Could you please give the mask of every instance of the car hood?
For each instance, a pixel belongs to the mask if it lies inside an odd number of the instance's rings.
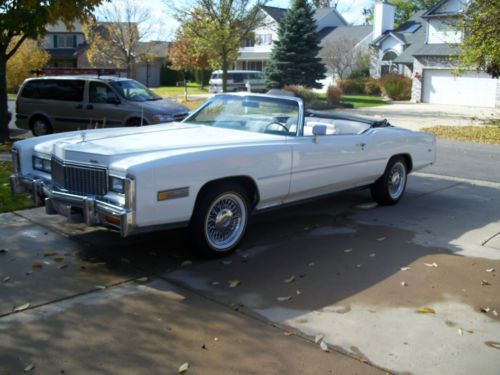
[[[168,114],[172,115],[183,114],[187,114],[190,110],[186,107],[167,99],[160,100],[148,101],[136,103],[143,107],[145,111],[155,112],[158,114]]]
[[[62,160],[88,164],[108,166],[115,161],[137,155],[150,154],[165,151],[182,151],[183,153],[202,148],[211,149],[226,147],[235,147],[243,145],[283,142],[287,139],[283,136],[212,127],[208,126],[172,122],[174,123],[137,128],[124,128],[106,129],[78,132],[73,132],[72,136],[48,141],[38,144],[34,148],[35,152],[47,155],[52,155]]]

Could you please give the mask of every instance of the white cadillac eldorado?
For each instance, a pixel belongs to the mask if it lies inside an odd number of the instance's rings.
[[[102,225],[118,229],[122,236],[180,226],[189,226],[195,250],[206,255],[220,255],[230,253],[244,237],[250,213],[354,188],[370,188],[373,197],[379,204],[392,205],[400,200],[405,190],[408,174],[435,162],[436,144],[433,135],[410,131],[391,126],[386,120],[347,116],[333,112],[328,114],[306,110],[301,99],[287,96],[240,93],[215,95],[182,122],[144,127],[101,129],[55,134],[16,142],[12,148],[14,171],[10,179],[13,194],[30,194],[37,205],[45,205],[47,214],[61,214],[69,217],[80,216],[87,225]]]

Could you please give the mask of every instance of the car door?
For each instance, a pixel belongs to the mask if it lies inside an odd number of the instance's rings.
[[[91,127],[107,127],[124,126],[124,120],[127,114],[130,110],[123,103],[113,89],[104,82],[96,81],[89,81],[88,86],[88,100],[85,106],[86,117],[88,118],[88,122],[92,123]]]
[[[331,132],[325,135],[317,136],[307,132],[301,137],[297,137],[293,145],[293,161],[289,195],[286,202],[298,200],[364,185],[373,182],[378,170],[378,164],[384,163],[381,158],[374,154],[372,144],[372,132],[368,131],[360,134]]]

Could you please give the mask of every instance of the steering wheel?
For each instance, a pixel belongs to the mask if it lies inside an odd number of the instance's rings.
[[[269,127],[272,125],[277,125],[284,129],[284,130],[287,134],[289,131],[289,129],[283,124],[277,121],[273,121],[269,123],[265,126],[265,132],[267,132]]]

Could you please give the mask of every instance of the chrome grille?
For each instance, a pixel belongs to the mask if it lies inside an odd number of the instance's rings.
[[[52,183],[58,188],[63,189],[71,193],[87,195],[105,195],[107,192],[107,173],[105,169],[87,167],[73,164],[63,164],[60,160],[53,158],[52,161]]]

